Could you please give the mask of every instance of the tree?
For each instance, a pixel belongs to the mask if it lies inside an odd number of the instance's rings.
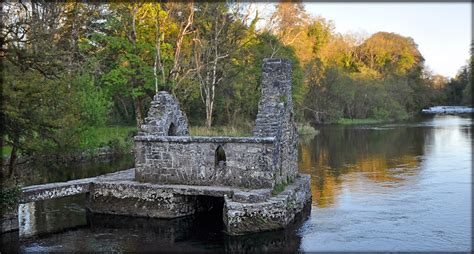
[[[64,6],[48,2],[30,2],[24,3],[8,2],[3,5],[4,11],[13,15],[2,15],[2,36],[3,40],[2,49],[3,76],[4,78],[1,111],[1,117],[4,125],[1,132],[2,146],[4,142],[12,148],[9,163],[9,176],[13,175],[18,154],[30,154],[52,149],[65,150],[76,141],[74,137],[77,133],[78,120],[75,101],[68,99],[75,94],[68,85],[66,72],[67,60],[69,55],[61,41],[62,27],[62,10]]]
[[[196,72],[196,76],[200,87],[201,99],[205,106],[206,112],[206,126],[211,128],[214,110],[216,94],[216,88],[222,83],[225,78],[226,70],[225,68],[229,66],[229,60],[232,54],[236,54],[239,49],[239,41],[243,38],[244,34],[240,28],[243,28],[241,23],[237,23],[227,11],[228,9],[225,3],[212,4],[208,3],[203,3],[198,6],[197,14],[199,22],[195,23],[197,27],[194,40],[194,61]]]
[[[403,75],[415,70],[422,64],[424,60],[417,48],[417,46],[412,38],[404,37],[395,33],[379,32],[374,34],[366,40],[358,47],[359,53],[359,60],[369,68],[383,74],[392,73],[400,75]]]

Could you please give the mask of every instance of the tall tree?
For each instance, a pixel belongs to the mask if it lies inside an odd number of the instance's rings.
[[[66,84],[69,77],[65,75],[67,68],[68,53],[60,39],[63,34],[62,28],[63,12],[64,6],[56,3],[48,2],[8,2],[2,4],[3,10],[9,15],[2,15],[2,58],[4,78],[1,108],[2,127],[1,134],[2,141],[12,147],[9,163],[9,175],[12,175],[18,154],[31,154],[53,148],[64,150],[74,142],[74,133],[77,129],[78,118],[74,100],[68,100],[74,94]]]
[[[199,83],[201,95],[201,99],[205,106],[206,112],[206,126],[211,127],[215,107],[216,89],[223,81],[226,73],[225,69],[228,65],[231,54],[235,54],[239,48],[239,42],[242,38],[244,34],[241,29],[240,25],[235,22],[231,14],[228,13],[228,6],[224,3],[218,3],[214,4],[208,3],[203,3],[198,5],[198,12],[199,22],[195,23],[197,27],[194,40],[194,62],[196,70],[196,76]]]

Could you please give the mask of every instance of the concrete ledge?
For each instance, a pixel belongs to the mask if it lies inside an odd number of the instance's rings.
[[[144,133],[141,135],[135,136],[134,139],[135,141],[158,142],[164,142],[187,143],[274,143],[276,139],[273,137],[221,137],[223,136],[217,137],[195,136],[169,136],[147,135],[143,135]]]
[[[94,180],[91,179],[82,179],[85,181],[75,181],[60,183],[53,183],[44,185],[34,186],[23,188],[23,193],[19,203],[26,203],[44,200],[57,198],[75,195],[88,192],[90,183]]]
[[[202,196],[223,197],[226,195],[232,197],[234,192],[239,189],[221,186],[201,186],[183,185],[159,184],[145,183],[134,181],[124,181],[108,182],[106,181],[102,182],[96,181],[91,189],[91,195],[102,195],[113,196],[119,198],[127,198],[129,197],[138,198],[150,201],[154,201],[157,195],[160,195],[164,193],[195,196]],[[102,191],[99,194],[97,191],[98,189]]]
[[[110,182],[124,180],[129,180],[134,179],[134,168],[131,169],[117,172],[94,177],[75,180],[64,182],[53,183],[23,187],[22,190],[22,195],[20,199],[20,203],[26,203],[69,196],[78,194],[85,193],[89,192],[90,184],[96,181],[106,181]]]
[[[193,214],[204,209],[205,205],[202,201],[202,197],[215,197],[224,199],[223,221],[229,235],[240,235],[248,233],[279,229],[287,227],[311,200],[310,183],[310,175],[300,174],[295,178],[294,182],[286,187],[284,191],[277,195],[271,195],[271,189],[256,189],[252,190],[232,187],[218,186],[203,186],[158,184],[138,182],[134,180],[134,169],[127,170],[96,177],[76,180],[67,182],[30,186],[23,188],[22,203],[56,198],[84,193],[89,193],[87,207],[91,212],[96,213],[161,218],[174,218]],[[18,229],[18,217],[14,215],[2,221],[2,232]]]

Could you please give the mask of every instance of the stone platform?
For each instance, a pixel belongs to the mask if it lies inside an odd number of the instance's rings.
[[[311,200],[310,183],[309,175],[299,174],[292,183],[287,186],[281,193],[273,194],[271,189],[250,189],[220,186],[203,186],[143,183],[135,180],[135,169],[130,169],[100,176],[64,182],[30,186],[23,188],[20,203],[26,203],[88,193],[87,207],[92,213],[121,215],[157,218],[175,218],[189,215],[209,209],[209,198],[222,201],[222,219],[224,223],[226,232],[231,235],[239,235],[247,233],[271,230],[284,228],[292,222],[295,218]],[[17,221],[16,214],[7,222]],[[19,227],[10,227],[6,231],[14,230]]]
[[[311,197],[309,175],[300,174],[295,178],[294,182],[286,186],[285,190],[277,194],[272,194],[272,189],[247,189],[218,186],[205,186],[157,184],[137,182],[133,178],[108,181],[107,177],[99,178],[90,185],[89,192],[88,209],[94,213],[159,218],[174,218],[191,215],[197,212],[206,211],[210,206],[205,202],[210,197],[223,200],[223,219],[226,232],[231,235],[239,235],[247,233],[271,230],[284,228],[294,220],[296,215],[303,210],[304,206],[310,203]]]

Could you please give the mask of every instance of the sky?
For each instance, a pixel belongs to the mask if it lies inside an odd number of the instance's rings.
[[[305,2],[305,9],[312,16],[321,16],[334,22],[336,32],[344,34],[356,32],[370,35],[379,31],[392,32],[405,36],[413,38],[425,60],[425,66],[432,70],[434,74],[440,74],[449,77],[454,77],[462,65],[466,65],[469,57],[469,49],[472,38],[471,17],[472,3],[363,3],[329,3]],[[273,9],[266,6],[265,10]]]

